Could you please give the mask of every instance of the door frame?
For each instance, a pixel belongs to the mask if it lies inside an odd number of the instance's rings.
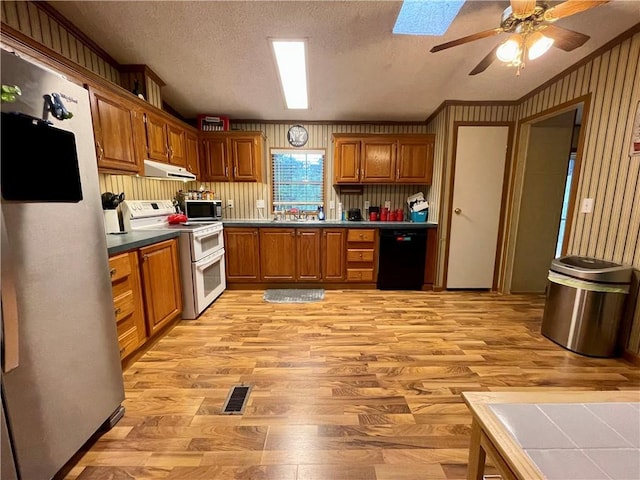
[[[496,243],[496,253],[491,291],[497,290],[500,268],[504,249],[502,245],[504,240],[505,224],[507,209],[508,193],[510,189],[510,183],[507,183],[511,177],[512,159],[513,161],[512,148],[515,122],[485,122],[463,121],[455,121],[453,125],[453,147],[451,167],[451,174],[449,179],[448,192],[448,203],[446,221],[445,248],[444,256],[443,289],[446,289],[447,282],[451,231],[451,224],[453,209],[454,183],[455,179],[457,153],[458,131],[459,127],[470,126],[477,126],[508,127],[507,140],[507,147],[505,155],[505,166],[503,174],[502,192],[500,210],[500,217],[498,227],[498,237]]]
[[[580,178],[583,154],[591,102],[591,93],[586,94],[517,121],[517,127],[514,150],[514,161],[509,183],[512,187],[508,205],[506,230],[510,234],[505,243],[505,250],[506,260],[502,265],[500,276],[502,280],[500,290],[504,292],[510,292],[514,261],[517,236],[517,227],[519,220],[519,211],[514,210],[519,207],[524,183],[524,169],[521,181],[517,184],[516,173],[520,164],[525,170],[528,151],[528,146],[530,130],[534,124],[547,119],[575,109],[581,104],[583,105],[581,128],[579,132],[577,148],[570,191],[566,225],[562,244],[561,255],[566,255],[572,230],[578,187]]]

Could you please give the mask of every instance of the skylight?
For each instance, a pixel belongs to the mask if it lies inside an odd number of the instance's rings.
[[[306,65],[306,42],[302,40],[271,40],[279,72],[279,75],[287,106],[288,109],[308,109],[308,103]]]
[[[393,30],[393,34],[424,35],[442,35],[445,33],[462,6],[465,0],[404,0]]]

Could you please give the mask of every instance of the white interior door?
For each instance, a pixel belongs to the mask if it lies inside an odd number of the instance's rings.
[[[457,136],[454,181],[446,288],[492,288],[495,264],[508,136],[508,126],[459,126]]]

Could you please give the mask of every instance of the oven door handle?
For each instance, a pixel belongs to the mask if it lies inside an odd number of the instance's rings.
[[[222,234],[222,230],[218,231],[212,232],[200,232],[202,233],[194,232],[193,234],[193,238],[198,241],[202,241],[202,239],[216,236],[220,236]]]
[[[196,264],[196,268],[201,271],[209,267],[213,264],[219,261],[221,261],[224,255],[224,250],[222,250],[212,255],[214,257],[213,258],[205,263],[201,264]]]

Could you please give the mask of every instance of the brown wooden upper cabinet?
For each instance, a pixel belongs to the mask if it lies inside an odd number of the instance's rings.
[[[182,167],[186,167],[186,135],[185,130],[177,125],[167,121],[164,117],[150,112],[146,112],[145,116],[147,148],[147,158],[161,162],[168,163]]]
[[[262,132],[251,132],[233,131],[231,132],[209,132],[201,135],[202,143],[200,173],[203,181],[237,181],[262,182],[263,146],[264,138]]]
[[[142,169],[142,157],[137,148],[136,141],[143,133],[143,123],[142,112],[136,108],[135,104],[120,96],[88,86],[89,92],[98,166],[101,172],[115,173],[141,174]]]
[[[199,157],[200,159],[198,144],[198,139],[197,135],[191,132],[186,132],[185,141],[186,165],[187,170],[195,175],[198,179],[200,178],[199,163]]]
[[[335,184],[361,184],[365,183],[380,184],[400,183],[405,184],[431,184],[432,178],[435,136],[431,134],[408,134],[388,135],[372,134],[366,135],[334,134],[334,158]]]

